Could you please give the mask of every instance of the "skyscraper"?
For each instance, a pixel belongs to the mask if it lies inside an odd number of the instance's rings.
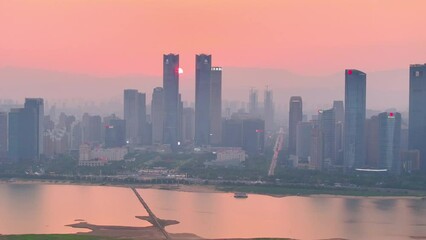
[[[366,114],[366,73],[353,69],[347,69],[345,72],[345,112],[344,145],[344,167],[347,169],[352,169],[365,166],[365,139],[364,135]]]
[[[108,148],[122,147],[126,145],[125,131],[126,129],[125,124],[125,120],[119,119],[111,119],[105,127],[105,147]]]
[[[164,101],[164,116],[163,143],[170,145],[173,150],[176,150],[178,143],[178,110],[180,102],[179,99],[179,55],[172,54],[168,54],[163,56],[163,79]]]
[[[198,146],[206,145],[210,144],[210,116],[211,84],[211,55],[199,54],[201,55],[196,55],[196,81],[195,85],[196,90],[195,95],[195,144]]]
[[[87,113],[83,114],[82,123],[83,139],[84,143],[94,145],[98,145],[102,143],[102,118],[98,115],[92,116]]]
[[[343,164],[343,151],[344,145],[343,141],[344,137],[343,135],[344,123],[344,114],[345,116],[344,107],[344,102],[342,101],[334,101],[333,104],[333,108],[335,115],[335,146],[334,161],[334,165],[337,165],[342,166]]]
[[[266,131],[272,131],[274,128],[274,111],[273,94],[272,90],[267,88],[264,93],[264,112],[263,117],[265,121],[265,127]]]
[[[419,150],[420,154],[420,167],[423,172],[426,172],[426,103],[426,64],[416,64],[410,66],[409,99],[409,150]]]
[[[143,143],[143,139],[144,130],[146,123],[146,97],[144,93],[141,93],[134,89],[125,89],[124,92],[124,119],[126,122],[126,140],[131,146],[135,146]]]
[[[378,168],[379,166],[380,153],[379,152],[379,121],[378,116],[372,116],[371,118],[367,119],[366,120],[365,128],[366,130],[365,138],[366,144],[366,154],[365,152],[366,160],[366,166],[370,168]]]
[[[335,114],[335,118],[336,122],[344,122],[345,113],[344,110],[344,102],[342,101],[333,101],[333,109]]]
[[[243,122],[243,149],[249,154],[255,155],[263,153],[264,149],[264,140],[265,136],[264,134],[265,128],[265,124],[264,120],[257,118],[250,118],[248,119],[244,119]]]
[[[195,125],[195,116],[194,109],[192,108],[184,108],[183,110],[182,119],[183,117],[182,136],[183,134],[182,139],[184,143],[193,143],[194,139]]]
[[[225,147],[242,147],[242,136],[243,138],[242,120],[240,119],[224,119],[222,125],[222,145]]]
[[[10,110],[9,114],[8,123],[9,123],[8,128],[9,135],[8,138],[8,156],[11,160],[18,161],[33,161],[39,159],[39,146],[38,142],[40,141],[38,133],[38,114],[35,108],[16,108]]]
[[[248,112],[254,117],[256,117],[257,116],[259,112],[258,107],[258,93],[256,89],[251,89],[249,93],[249,101]]]
[[[324,137],[319,125],[315,122],[311,131],[310,156],[310,160],[309,164],[311,169],[316,170],[322,170],[324,166]]]
[[[163,88],[159,87],[155,87],[153,91],[152,98],[151,109],[152,131],[153,144],[162,144],[163,142],[163,138],[164,116],[165,113],[164,108],[164,92]]]
[[[44,125],[44,102],[42,98],[26,98],[25,101],[24,108],[27,109],[34,109],[34,110],[36,114],[36,126],[37,124],[36,131],[37,136],[36,141],[37,147],[37,151],[38,159],[42,153],[43,155],[43,145]]]
[[[0,159],[3,159],[7,157],[8,141],[8,116],[6,112],[0,112]]]
[[[289,109],[289,127],[288,131],[289,137],[289,150],[288,150],[290,155],[295,155],[296,153],[296,140],[297,124],[302,121],[303,116],[302,103],[302,98],[299,96],[293,96],[290,98]]]
[[[311,122],[299,122],[297,126],[297,136],[296,153],[299,162],[308,162],[309,160],[311,150],[310,147],[312,134],[312,130],[313,126]]]
[[[401,113],[385,112],[380,114],[379,115],[379,144],[380,154],[379,167],[387,169],[391,172],[395,174],[399,174],[401,170],[400,152],[401,126]]]
[[[211,109],[210,115],[211,121],[210,125],[211,129],[211,134],[210,143],[217,146],[221,143],[222,135],[222,77],[222,67],[211,67],[211,98],[210,102],[211,106],[210,111]]]
[[[183,103],[181,94],[179,94],[178,97],[178,119],[177,130],[177,134],[178,146],[182,144],[183,140]]]
[[[324,166],[322,167],[329,166],[329,164],[335,164],[335,151],[336,143],[335,141],[336,137],[335,132],[336,128],[335,113],[333,108],[326,110],[320,111],[319,118],[320,131],[321,131],[323,139],[323,154],[324,162],[328,164],[326,164],[322,165]]]
[[[81,122],[77,121],[79,122],[74,122],[71,127],[71,145],[70,150],[78,151],[80,147],[80,146],[83,142],[83,135],[82,122]]]

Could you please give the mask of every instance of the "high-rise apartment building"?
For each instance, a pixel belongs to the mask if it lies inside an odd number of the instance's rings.
[[[155,88],[154,88],[152,96],[151,111],[152,133],[152,139],[154,144],[161,144],[163,143],[163,139],[164,117],[165,113],[164,108],[164,92],[163,88],[159,87]]]
[[[138,90],[132,89],[125,89],[124,92],[124,119],[126,122],[126,140],[130,146],[134,146],[142,144],[144,140],[146,121],[146,97],[145,93],[138,92]]]
[[[8,114],[5,112],[0,112],[0,160],[3,159],[5,159],[7,156],[8,144]]]
[[[290,155],[295,155],[296,153],[296,140],[297,124],[302,121],[303,116],[302,99],[300,96],[293,96],[290,98],[289,109],[289,123],[288,136],[289,134],[288,141],[289,141],[288,146],[288,150]]]
[[[251,89],[249,93],[249,100],[248,111],[252,116],[253,117],[257,117],[259,112],[258,105],[258,91],[255,89]]]
[[[274,130],[274,109],[273,94],[272,90],[267,88],[264,93],[264,112],[263,117],[265,121],[265,127],[266,131],[270,131]]]

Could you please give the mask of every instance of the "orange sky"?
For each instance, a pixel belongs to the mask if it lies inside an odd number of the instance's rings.
[[[0,0],[0,66],[24,67],[111,76],[139,73],[162,75],[161,57],[163,53],[175,52],[181,55],[181,65],[187,74],[193,75],[194,53],[212,53],[214,65],[246,67],[275,68],[285,69],[299,74],[322,75],[338,72],[347,67],[359,68],[368,71],[407,68],[409,63],[426,63],[426,0],[353,0],[292,0],[172,0],[168,1],[156,0]]]

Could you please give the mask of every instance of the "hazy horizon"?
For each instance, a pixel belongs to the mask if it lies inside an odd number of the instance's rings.
[[[249,89],[254,88],[259,89],[259,102],[263,100],[263,91],[267,85],[274,90],[275,105],[281,109],[287,109],[290,96],[301,95],[307,109],[330,107],[333,100],[344,100],[344,69],[351,68],[367,72],[367,108],[380,110],[395,108],[404,111],[408,106],[408,69],[410,64],[426,62],[426,33],[423,29],[425,1],[376,0],[346,1],[272,0],[260,1],[244,0],[226,1],[222,0],[144,1],[131,0],[123,1],[116,0],[106,1],[63,0],[59,2],[54,0],[36,1],[29,0],[5,1],[0,0],[0,76],[2,83],[0,98],[22,99],[31,96],[43,97],[47,99],[81,99],[87,101],[122,101],[122,89],[134,88],[146,93],[149,104],[153,87],[162,86],[162,55],[172,52],[180,55],[180,66],[185,71],[180,77],[180,90],[184,101],[193,102],[195,93],[195,54],[205,53],[212,54],[213,66],[223,66],[223,100],[247,101]]]

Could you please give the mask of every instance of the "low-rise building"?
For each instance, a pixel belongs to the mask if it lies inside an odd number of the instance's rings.
[[[106,149],[100,148],[96,148],[92,149],[89,145],[85,144],[84,144],[80,146],[79,161],[79,166],[101,166],[106,164],[112,161],[120,161],[124,160],[125,155],[128,153],[128,149],[123,147],[121,148],[110,148]]]

